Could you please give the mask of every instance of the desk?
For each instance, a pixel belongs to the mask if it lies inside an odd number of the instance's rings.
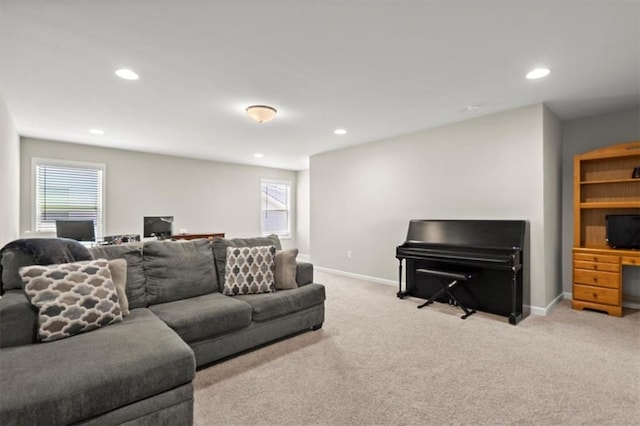
[[[194,234],[188,233],[190,234],[182,234],[172,235],[169,239],[176,240],[187,240],[200,239],[205,238],[211,241],[215,238],[224,238],[226,233],[210,233]]]
[[[573,247],[573,296],[572,305],[573,309],[592,309],[606,312],[614,316],[622,316],[622,265],[640,266],[640,250],[629,250],[605,248],[577,248]]]

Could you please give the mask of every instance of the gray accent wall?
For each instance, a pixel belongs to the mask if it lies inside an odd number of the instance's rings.
[[[25,236],[32,229],[32,177],[31,164],[32,158],[37,157],[100,163],[106,164],[105,235],[143,233],[143,216],[174,215],[174,232],[184,229],[191,233],[225,232],[228,237],[254,237],[260,235],[260,188],[261,178],[292,182],[292,224],[296,224],[296,172],[292,171],[152,154],[45,140],[21,138],[20,232]],[[291,239],[282,241],[283,248],[295,247],[296,238],[294,226]]]
[[[640,140],[640,108],[608,114],[582,119],[567,121],[563,123],[562,146],[562,219],[563,226],[562,247],[563,263],[562,274],[563,292],[572,293],[572,267],[573,225],[573,156],[596,149],[627,142]],[[623,296],[640,297],[640,269],[629,266],[623,270]]]
[[[17,238],[19,234],[19,207],[20,147],[19,137],[10,113],[2,97],[0,95],[0,247]]]
[[[560,220],[557,211],[560,198],[559,161],[552,156],[560,152],[560,136],[559,121],[542,104],[538,104],[406,135],[312,156],[310,162],[311,259],[317,266],[394,281],[398,279],[398,263],[395,257],[395,247],[404,242],[410,219],[522,219],[530,221],[530,274],[532,311],[538,308],[544,313],[546,308],[560,293],[559,261],[556,256],[560,249]]]

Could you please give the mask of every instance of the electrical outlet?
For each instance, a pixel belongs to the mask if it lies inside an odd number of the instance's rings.
[[[347,252],[347,259],[352,259],[352,252],[353,251],[349,250]]]

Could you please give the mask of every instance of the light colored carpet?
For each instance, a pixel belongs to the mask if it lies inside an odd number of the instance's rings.
[[[195,381],[195,425],[263,425],[488,424],[549,425],[553,424],[636,425],[640,418],[640,311],[626,310],[623,318],[610,317],[605,314],[572,310],[567,300],[546,317],[532,315],[515,327],[504,318],[480,312],[463,321],[460,308],[437,303],[419,310],[420,298],[396,299],[394,287],[316,272],[316,281],[327,285],[326,322],[321,330],[301,334],[198,371]]]

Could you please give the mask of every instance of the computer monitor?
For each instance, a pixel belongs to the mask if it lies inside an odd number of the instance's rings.
[[[169,238],[172,234],[172,228],[174,217],[172,216],[154,216],[150,217],[144,217],[143,224],[143,237],[156,237],[159,239],[164,239]]]
[[[56,233],[57,237],[71,239],[84,242],[95,242],[95,224],[93,220],[56,220]]]

